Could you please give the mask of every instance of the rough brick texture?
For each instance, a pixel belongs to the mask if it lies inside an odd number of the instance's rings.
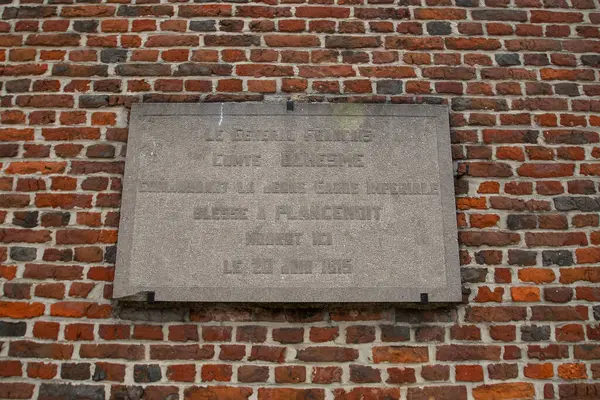
[[[600,6],[597,0],[281,0],[250,1],[128,0],[86,1],[0,0],[0,282],[0,398],[87,399],[576,399],[598,398],[600,373],[600,187]],[[110,301],[129,106],[137,102],[257,101],[285,97],[303,101],[419,103],[447,104],[450,108],[454,159],[457,165],[456,198],[464,293],[464,304],[424,310],[386,306],[338,306],[303,308],[179,305],[142,308]]]

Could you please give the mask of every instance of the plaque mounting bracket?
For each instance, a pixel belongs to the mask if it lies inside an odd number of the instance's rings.
[[[427,305],[429,302],[428,293],[421,293],[420,296],[421,301],[419,302],[423,305]]]
[[[155,293],[154,291],[150,291],[148,292],[147,293],[147,302],[148,304],[152,304],[156,302],[155,299]]]
[[[289,111],[294,111],[294,101],[292,100],[287,100],[286,105],[286,110]]]

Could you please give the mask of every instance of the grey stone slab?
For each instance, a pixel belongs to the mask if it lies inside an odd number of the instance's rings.
[[[126,163],[114,295],[118,298],[154,291],[156,301],[252,302],[418,302],[424,292],[432,302],[461,301],[461,294],[448,115],[446,106],[428,105],[310,104],[296,103],[292,111],[283,103],[228,103],[220,104],[145,104],[133,105]]]

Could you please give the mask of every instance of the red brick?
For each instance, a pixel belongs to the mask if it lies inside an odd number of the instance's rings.
[[[249,361],[259,361],[276,362],[281,363],[285,360],[286,349],[285,347],[269,346],[252,346],[250,355],[248,358]]]
[[[117,364],[104,362],[97,362],[95,365],[95,370],[93,380],[106,381],[123,382],[125,378],[125,372],[126,366],[121,364]]]
[[[386,362],[399,363],[406,363],[427,362],[429,358],[428,355],[427,348],[423,347],[388,346],[384,346],[382,347],[375,347],[372,349],[373,355],[373,361],[376,363]]]
[[[27,366],[27,376],[31,378],[38,379],[45,379],[43,380],[51,379],[55,377],[57,373],[57,369],[58,369],[56,364],[49,363],[35,362],[30,362]]]
[[[477,400],[483,400],[493,398],[500,400],[507,400],[519,398],[535,398],[535,389],[532,383],[524,383],[503,383],[484,385],[473,388],[473,397]]]
[[[200,360],[211,359],[214,355],[214,347],[210,345],[151,345],[150,350],[150,358],[153,360]]]
[[[482,382],[484,378],[483,375],[483,370],[482,366],[478,365],[457,365],[455,368],[455,375],[457,381],[470,382]]]
[[[9,382],[2,382],[0,385],[0,397],[4,398],[17,399],[28,399],[32,398],[35,386],[35,385],[27,383]]]
[[[7,360],[3,361],[0,361],[0,377],[6,378],[9,377],[20,377],[22,374],[22,365],[20,361],[16,360]]]
[[[258,388],[258,398],[266,400],[276,400],[299,399],[304,399],[325,400],[325,393],[324,389],[305,389],[283,388]]]
[[[56,340],[58,336],[60,325],[54,322],[40,322],[42,321],[34,323],[33,333],[34,337],[42,339],[52,339]]]
[[[275,328],[272,332],[273,340],[285,344],[298,343],[302,343],[304,339],[304,328]]]
[[[529,364],[524,367],[524,375],[529,378],[536,379],[548,379],[554,376],[553,367],[552,363],[546,363],[542,364]]]
[[[303,383],[306,379],[306,368],[303,366],[283,366],[275,368],[275,382],[279,383],[288,384]]]
[[[94,326],[91,324],[70,324],[65,327],[64,335],[66,340],[73,341],[79,341],[84,340],[88,341],[90,340],[94,340]]]
[[[324,346],[322,347],[308,347],[297,351],[297,359],[301,361],[314,362],[328,362],[326,361],[345,362],[352,361],[358,359],[358,351],[352,348],[336,347],[328,347]]]
[[[185,400],[223,399],[247,399],[253,392],[252,388],[244,387],[212,386],[208,386],[198,387],[192,386],[185,388],[184,392]]]
[[[133,339],[150,340],[163,340],[162,326],[154,325],[135,325],[133,329]]]
[[[71,345],[52,343],[38,343],[25,340],[19,341],[11,341],[8,353],[10,357],[37,358],[50,358],[60,360],[67,360],[71,358],[73,351],[73,346]]]
[[[232,374],[232,365],[213,365],[209,364],[207,365],[203,365],[201,369],[201,377],[202,381],[207,382],[215,382],[213,381],[222,382],[227,382],[231,380]]]
[[[143,346],[137,345],[113,344],[82,344],[80,348],[80,357],[85,358],[98,358],[117,359],[136,360],[140,360],[144,358],[144,350]]]
[[[269,368],[265,366],[244,365],[237,368],[238,381],[243,383],[247,383],[266,382],[269,377]]]
[[[172,381],[179,382],[195,382],[196,369],[195,365],[191,364],[177,364],[175,365],[169,365],[167,368],[167,378]]]
[[[243,359],[246,353],[245,346],[241,345],[221,345],[220,347],[221,349],[219,357],[220,360],[224,360],[237,361]]]
[[[341,382],[342,369],[339,367],[322,367],[314,366],[312,374],[312,382],[319,384],[328,384],[337,382]]]
[[[434,20],[460,20],[466,18],[466,10],[461,9],[443,8],[419,8],[415,10],[415,18],[419,19]]]
[[[19,319],[27,319],[34,318],[40,316],[44,314],[45,308],[44,304],[35,302],[31,303],[18,302],[14,302],[0,301],[0,317],[6,318]]]
[[[331,7],[309,6],[300,6],[296,7],[296,11],[295,15],[299,18],[347,18],[350,14],[350,9],[345,7]]]

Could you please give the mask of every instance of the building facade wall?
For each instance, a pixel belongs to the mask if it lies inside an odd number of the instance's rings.
[[[600,124],[600,6],[597,0],[289,0],[203,2],[177,1],[0,1],[0,160],[0,283],[0,398],[185,399],[591,399],[600,397],[600,230],[599,226]],[[307,307],[240,305],[163,304],[141,307],[111,300],[129,105],[139,102],[269,101],[286,98],[302,101],[419,103],[446,104],[450,107],[464,303],[424,309],[392,305],[314,305]]]

